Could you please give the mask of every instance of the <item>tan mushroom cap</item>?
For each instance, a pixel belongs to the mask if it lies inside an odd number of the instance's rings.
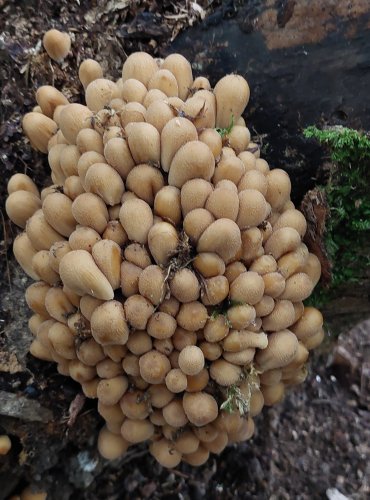
[[[111,460],[115,459],[123,455],[127,450],[130,444],[122,437],[112,433],[105,427],[103,427],[99,434],[98,443],[98,449],[100,454],[105,458]]]
[[[169,468],[174,468],[180,463],[182,456],[174,447],[173,443],[166,439],[162,439],[158,441],[153,441],[150,445],[149,449],[154,458],[164,467]]]
[[[43,39],[43,43],[44,47],[50,58],[58,62],[62,61],[68,54],[70,50],[71,46],[71,39],[68,33],[62,32],[56,29],[51,29],[45,33]]]
[[[178,361],[180,368],[185,375],[196,375],[203,369],[204,365],[204,357],[203,353],[199,347],[190,345],[181,350]]]
[[[11,447],[12,446],[11,441],[8,435],[0,435],[0,455],[5,455],[10,451]]]
[[[210,395],[204,392],[195,392],[193,393],[185,393],[183,399],[183,405],[186,415],[191,423],[198,427],[205,425],[212,422],[217,418],[218,412],[218,408],[216,400]]]
[[[51,138],[57,131],[57,125],[54,120],[40,113],[30,112],[25,115],[22,120],[22,127],[25,133],[31,142],[31,146],[40,151],[44,153],[48,153],[48,143]]]
[[[123,83],[130,78],[138,80],[147,86],[152,76],[159,70],[155,61],[150,55],[143,52],[135,52],[128,57],[123,65],[122,72],[122,77]]]
[[[298,338],[289,330],[283,330],[269,334],[268,345],[265,349],[258,352],[256,356],[256,362],[259,368],[265,371],[287,366],[295,357],[298,349]]]
[[[113,290],[108,280],[96,265],[90,253],[84,250],[77,250],[67,253],[61,260],[59,268],[61,279],[70,289],[79,295],[89,294],[99,299],[106,300],[111,300],[114,296]]]
[[[241,241],[240,230],[236,223],[228,219],[218,219],[209,226],[204,232],[199,239],[197,247],[197,252],[213,252],[219,255],[225,262],[231,259],[235,256],[241,245]]]
[[[210,369],[210,376],[218,385],[223,386],[230,386],[237,383],[241,376],[241,368],[238,366],[223,359],[218,359],[211,364]]]

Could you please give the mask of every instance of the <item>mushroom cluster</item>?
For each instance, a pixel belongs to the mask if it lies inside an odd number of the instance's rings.
[[[104,77],[100,64],[88,58],[79,66],[79,78],[85,90],[86,104],[72,103],[53,86],[41,86],[36,93],[37,106],[23,118],[23,128],[33,147],[49,156],[52,184],[40,192],[30,178],[18,173],[9,180],[6,208],[10,220],[25,230],[14,240],[14,255],[25,272],[35,281],[26,291],[26,301],[33,313],[28,325],[34,337],[29,352],[39,359],[56,362],[58,371],[80,383],[85,396],[98,399],[98,410],[106,423],[99,434],[98,447],[103,458],[114,459],[125,453],[129,446],[148,440],[150,452],[163,467],[175,467],[182,461],[195,466],[203,464],[212,452],[218,454],[230,443],[248,440],[254,433],[253,417],[282,399],[286,388],[305,380],[307,355],[323,340],[323,318],[319,311],[303,304],[320,278],[320,263],[302,241],[307,221],[290,200],[291,182],[286,172],[278,168],[270,169],[250,135],[242,115],[249,99],[249,86],[244,78],[233,73],[220,79],[213,89],[206,77],[193,78],[191,65],[181,54],[173,54],[160,61],[143,52],[131,54],[123,64],[122,75],[116,82]]]

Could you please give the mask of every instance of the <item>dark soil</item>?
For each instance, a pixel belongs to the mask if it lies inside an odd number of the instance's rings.
[[[370,411],[369,320],[337,339],[337,331],[330,333],[322,350],[312,356],[309,376],[305,384],[292,390],[279,406],[267,409],[256,420],[256,433],[252,440],[240,446],[233,446],[198,469],[183,465],[174,471],[163,470],[141,447],[129,452],[122,460],[109,463],[100,458],[96,451],[97,430],[102,424],[92,401],[86,402],[76,418],[71,418],[70,405],[79,393],[78,385],[58,374],[52,364],[39,362],[26,354],[31,336],[27,329],[28,311],[23,297],[28,281],[20,271],[11,255],[11,242],[17,231],[3,215],[2,227],[4,234],[0,245],[0,433],[10,433],[13,446],[9,455],[0,458],[0,499],[19,492],[28,482],[48,490],[50,499],[196,499],[200,498],[231,499],[335,499],[339,492],[352,499],[366,499],[370,493]],[[40,84],[53,84],[78,101],[81,89],[76,76],[79,63],[86,57],[96,57],[110,76],[117,77],[126,55],[136,50],[144,50],[161,57],[171,50],[171,44],[178,34],[194,23],[209,30],[243,16],[244,31],[252,30],[264,2],[197,2],[201,9],[193,10],[188,1],[84,1],[0,1],[0,59],[1,99],[0,154],[2,178],[0,196],[4,202],[8,177],[17,172],[26,172],[42,187],[50,182],[45,158],[31,150],[21,132],[20,119],[34,104],[34,91]],[[73,37],[72,52],[62,65],[51,63],[40,45],[43,33],[52,27],[67,29]],[[279,6],[279,27],[286,23],[296,2],[276,2]],[[282,137],[260,121],[258,133],[270,135],[264,140],[276,146]],[[300,167],[313,169],[313,161],[300,156]],[[174,43],[185,43],[191,32],[187,31]],[[202,57],[201,47],[197,46],[198,68]],[[233,61],[228,60],[227,70],[233,70]],[[258,107],[254,105],[253,116],[258,116]],[[222,50],[227,58],[227,47]]]

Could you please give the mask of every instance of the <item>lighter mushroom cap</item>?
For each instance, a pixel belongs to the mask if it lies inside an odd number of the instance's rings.
[[[55,29],[51,29],[45,33],[43,39],[43,43],[44,47],[50,58],[58,62],[62,61],[68,54],[71,47],[71,39],[68,33],[62,32]]]
[[[203,353],[199,347],[195,346],[186,346],[180,353],[178,363],[179,361],[179,366],[183,373],[187,375],[196,375],[203,369],[204,365],[204,357]]]

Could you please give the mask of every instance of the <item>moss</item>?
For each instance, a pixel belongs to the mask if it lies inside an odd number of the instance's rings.
[[[329,174],[328,182],[320,187],[325,194],[329,209],[329,216],[326,223],[325,246],[332,265],[332,277],[330,285],[326,288],[319,285],[309,302],[319,307],[335,296],[339,286],[358,282],[364,275],[366,269],[370,263],[369,241],[370,221],[370,198],[369,194],[370,180],[370,138],[368,134],[344,127],[331,127],[321,130],[314,126],[310,126],[304,130],[305,137],[315,139],[328,149],[332,163]]]
[[[227,388],[226,400],[221,404],[220,409],[225,411],[228,413],[233,413],[237,411],[239,412],[241,416],[247,415],[249,413],[250,405],[250,399],[245,398],[237,385],[233,385]]]

